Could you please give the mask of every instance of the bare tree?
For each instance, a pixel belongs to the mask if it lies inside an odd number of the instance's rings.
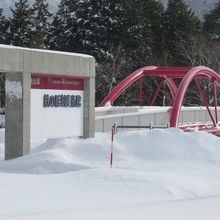
[[[207,39],[203,36],[196,36],[198,37],[193,37],[190,39],[190,43],[186,45],[183,44],[179,45],[179,49],[181,53],[181,55],[185,58],[188,65],[193,67],[196,66],[206,66],[216,71],[217,72],[219,71],[220,63],[220,49],[219,45],[215,42]],[[200,83],[205,93],[207,99],[210,105],[214,104],[213,103],[213,82],[211,78],[206,78],[208,79],[200,79]],[[187,105],[194,105],[196,104],[201,105],[202,101],[200,95],[196,86],[192,83],[188,91],[188,100],[192,100],[195,102],[193,103],[186,102]],[[217,86],[217,96],[219,100],[220,98],[219,89],[218,87],[220,86]],[[189,96],[194,96],[192,97]]]
[[[116,84],[123,78],[122,75],[124,72],[124,70],[126,63],[125,51],[123,49],[121,45],[120,45],[116,47],[110,46],[109,52],[110,53],[106,54],[106,58],[96,66],[96,104],[98,105],[111,91]]]

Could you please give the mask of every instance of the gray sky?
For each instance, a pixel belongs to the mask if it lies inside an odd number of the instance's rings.
[[[4,14],[8,16],[11,14],[11,9],[10,11],[11,6],[13,9],[14,5],[14,4],[16,0],[0,0],[0,8],[3,8],[4,10]],[[52,11],[56,11],[58,3],[61,1],[59,0],[47,0],[50,6],[50,8]],[[30,3],[34,2],[34,0],[29,0]]]
[[[208,12],[213,8],[215,4],[218,0],[185,0],[185,1],[196,13],[201,19],[202,17],[202,16]],[[13,7],[16,0],[0,0],[0,8],[4,8],[4,11],[7,16],[9,15],[10,17],[10,7]],[[59,0],[47,0],[50,6],[50,8],[52,11],[56,11],[58,3],[61,1]],[[169,1],[167,0],[159,0],[161,1],[165,4]],[[35,0],[29,0],[30,4],[31,3]]]

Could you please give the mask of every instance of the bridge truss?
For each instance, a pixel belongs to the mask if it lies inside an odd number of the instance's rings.
[[[216,89],[218,84],[220,84],[220,76],[216,72],[209,68],[203,66],[193,67],[164,67],[148,66],[137,70],[131,74],[118,84],[109,94],[102,102],[100,106],[105,106],[109,104],[113,105],[114,101],[128,88],[136,82],[139,81],[139,104],[141,107],[143,98],[142,96],[143,90],[143,79],[146,77],[159,77],[160,79],[153,97],[150,103],[151,106],[154,106],[160,92],[165,82],[168,87],[170,91],[172,100],[172,108],[170,116],[170,127],[179,127],[185,131],[191,130],[196,127],[197,129],[220,135],[220,130],[218,127],[218,121],[217,98]],[[189,125],[178,125],[178,121],[183,103],[185,95],[189,87],[192,82],[194,82],[197,88],[199,94],[203,103],[206,108],[211,120],[211,124]],[[215,109],[214,114],[211,112],[208,100],[207,100],[204,89],[200,81],[202,79],[210,79],[213,85],[212,88],[212,96],[214,108]],[[176,84],[176,79],[181,80],[180,84]]]

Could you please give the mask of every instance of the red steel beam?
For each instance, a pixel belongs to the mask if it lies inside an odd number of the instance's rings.
[[[172,90],[171,93],[175,94],[176,90],[176,85],[168,78],[181,78],[192,68],[190,67],[177,67],[173,68],[169,67],[164,67],[148,66],[137,70],[128,76],[115,87],[109,94],[101,103],[100,106],[104,106],[107,104],[113,104],[114,101],[130,86],[135,82],[141,78],[148,76],[168,77],[166,81],[170,89]]]
[[[140,78],[139,83],[139,106],[142,106],[143,96],[143,78]]]
[[[107,103],[112,104],[118,96],[126,90],[131,85],[138,80],[140,80],[139,95],[139,105],[143,104],[142,103],[142,80],[145,76],[160,77],[161,79],[154,96],[150,104],[153,105],[158,95],[164,81],[166,82],[170,90],[171,94],[173,98],[173,105],[170,118],[170,127],[177,127],[181,108],[185,94],[192,80],[196,81],[201,78],[212,78],[214,82],[213,90],[215,109],[216,117],[214,119],[208,106],[208,103],[203,92],[199,83],[197,81],[197,85],[201,95],[204,103],[209,113],[213,123],[214,127],[218,121],[217,110],[216,85],[216,82],[220,83],[220,77],[217,73],[210,69],[206,67],[201,66],[192,68],[190,67],[164,67],[148,66],[150,67],[145,67],[137,70],[128,76],[112,90],[110,94],[103,100],[100,106],[105,106]],[[205,129],[209,132],[215,133],[215,132],[220,134],[220,130],[216,128],[205,127],[203,125],[198,129]],[[178,88],[173,80],[177,78],[183,78]]]
[[[216,124],[218,124],[218,117],[217,102],[216,87],[216,81],[217,80],[213,79],[213,93],[214,99],[215,113]]]
[[[166,79],[161,78],[161,79],[154,94],[153,98],[150,104],[150,106],[152,106],[156,103],[155,102],[158,97],[160,91],[162,87],[165,80]]]
[[[179,85],[177,93],[174,100],[172,111],[171,110],[170,125],[172,127],[177,127],[178,123],[179,116],[180,114],[181,108],[185,94],[192,80],[199,77],[212,78],[216,80],[218,82],[220,82],[220,76],[215,72],[207,67],[199,66],[200,67],[195,67],[189,70],[189,71],[183,79],[180,85]]]
[[[173,101],[177,93],[177,89],[178,90],[176,85],[173,79],[173,78],[165,76],[162,76],[165,78],[167,86],[169,87],[172,97],[172,99]]]
[[[200,83],[199,83],[198,79],[195,79],[195,82],[200,94],[204,104],[209,114],[214,126],[216,127],[216,123],[212,114],[209,108],[208,102],[205,96],[205,94],[201,87]]]

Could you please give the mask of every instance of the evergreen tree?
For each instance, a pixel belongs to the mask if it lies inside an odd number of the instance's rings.
[[[101,59],[97,69],[97,77],[98,75],[97,83],[97,102],[100,102],[99,97],[106,94],[128,74],[138,68],[148,65],[153,65],[155,60],[159,57],[163,50],[163,31],[161,27],[164,12],[162,4],[154,0],[129,0],[117,2],[120,7],[116,7],[119,9],[118,14],[112,11],[112,15],[115,15],[115,20],[117,21],[117,25],[111,35],[108,26],[104,28],[108,34],[101,42],[114,42],[113,48],[107,45],[105,52],[106,51],[111,55]],[[127,91],[124,95],[119,98],[121,103],[137,103],[137,99],[133,96],[133,100],[126,101],[127,97],[131,95],[132,91]],[[112,41],[109,41],[108,35],[112,36]],[[114,6],[115,2],[111,1]],[[101,37],[96,39],[102,39]],[[137,85],[133,86],[137,88]],[[99,21],[102,21],[100,18]],[[104,22],[101,22],[100,25]]]
[[[60,21],[57,15],[53,15],[52,18],[51,26],[50,26],[47,37],[46,36],[46,41],[49,48],[49,49],[56,50],[60,50],[60,44],[58,44],[58,40],[60,39],[61,32],[60,34]],[[63,40],[62,41],[63,43]]]
[[[155,56],[155,59],[159,59],[162,53],[163,53],[165,42],[166,44],[164,37],[164,32],[162,26],[163,21],[164,17],[164,8],[161,2],[159,1],[152,0],[148,1],[144,1],[144,5],[142,11],[144,17],[145,15],[145,21],[150,20],[149,25],[145,25],[145,29],[150,28],[151,30],[152,35],[151,36],[152,40],[152,44],[151,44],[153,56]],[[151,59],[150,62],[152,62]]]
[[[219,40],[220,38],[220,1],[218,2],[217,2],[214,9],[208,14],[204,16],[205,22],[204,20],[203,28],[206,34],[207,33],[209,37],[209,38],[215,40]]]
[[[113,1],[107,0],[89,0],[85,1],[78,1],[76,7],[76,12],[75,10],[76,18],[75,22],[77,25],[77,32],[82,50],[80,52],[88,53],[94,55],[98,61],[102,59],[107,56],[111,56],[110,52],[110,48],[115,47],[120,44],[123,40],[124,35],[123,34],[123,10],[121,5],[121,1],[117,0]]]
[[[17,2],[15,2],[15,8],[10,10],[12,11],[12,17],[8,20],[10,20],[10,31],[9,36],[10,40],[10,44],[17,46],[29,47],[30,46],[31,38],[31,30],[32,26],[31,22],[32,18],[32,11],[28,3],[28,0],[20,0]]]
[[[53,20],[48,39],[51,50],[52,49],[84,53],[93,55],[96,59],[97,63],[98,77],[97,89],[98,99],[101,99],[102,94],[106,94],[120,81],[128,74],[134,70],[145,65],[153,65],[152,61],[157,59],[163,51],[163,32],[161,26],[164,11],[161,3],[154,0],[130,0],[126,1],[114,0],[80,0],[82,1],[61,0],[58,10]]]
[[[54,49],[64,51],[75,52],[79,52],[81,47],[79,42],[78,41],[79,36],[77,32],[76,22],[77,20],[75,11],[76,9],[76,1],[78,0],[61,0],[60,4],[59,4],[57,13],[53,16],[52,22],[47,39],[50,49]]]
[[[109,55],[110,47],[121,44],[123,34],[122,33],[123,25],[122,18],[121,14],[122,14],[121,8],[120,1],[100,0],[73,1],[69,0],[61,0],[58,10],[55,16],[54,16],[50,32],[49,40],[50,44],[50,48],[55,49],[77,52],[86,53],[91,54],[95,56],[97,60],[101,60],[101,58]]]
[[[3,44],[7,44],[8,40],[8,21],[3,14],[3,10],[4,9],[0,8],[0,43]]]
[[[50,32],[49,40],[51,49],[64,50],[92,54],[99,61],[107,57],[111,58],[111,52],[113,47],[117,48],[122,46],[123,49],[127,50],[127,54],[131,57],[132,64],[137,60],[141,61],[137,66],[144,65],[145,61],[152,58],[152,51],[156,54],[161,54],[162,36],[161,25],[163,14],[163,9],[162,4],[154,0],[129,0],[124,2],[119,0],[94,0],[78,1],[62,0],[57,13],[53,20],[52,26]]]
[[[162,51],[164,39],[162,25],[163,16],[164,12],[162,4],[158,1],[152,0],[129,0],[124,3],[125,4],[127,27],[127,42],[126,47],[130,49],[133,59],[136,63],[139,62],[138,67],[149,64],[153,63],[152,57],[156,57],[160,55]]]
[[[199,21],[197,17],[195,16],[193,11],[187,7],[183,0],[169,0],[167,9],[165,13],[164,22],[164,30],[166,34],[166,37],[167,49],[173,58],[173,61],[174,65],[187,65],[185,59],[181,54],[181,48],[184,47],[190,47],[191,43],[190,39],[195,36],[200,32],[201,28],[200,22]]]
[[[31,47],[38,48],[46,48],[45,42],[47,34],[48,34],[50,23],[50,18],[52,15],[49,10],[48,7],[48,2],[47,4],[46,0],[35,0],[32,9],[34,13],[32,21],[32,32],[31,43]]]
[[[126,53],[130,59],[130,70],[144,65],[148,62],[152,62],[152,53],[159,54],[161,53],[161,46],[163,43],[163,34],[161,26],[163,15],[163,7],[160,2],[153,0],[133,0],[123,1],[115,0],[117,1],[107,0],[89,0],[85,1],[78,1],[77,3],[76,18],[78,35],[80,36],[81,42],[82,52],[89,53],[95,56],[98,61],[108,56],[110,59],[112,47],[117,48],[122,46]]]

